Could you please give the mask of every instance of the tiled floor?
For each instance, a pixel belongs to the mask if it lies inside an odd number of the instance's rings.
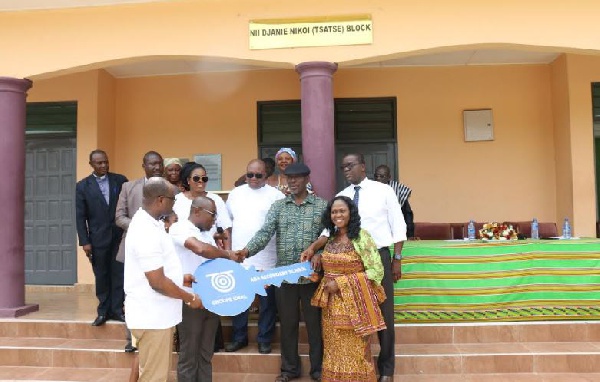
[[[90,323],[95,319],[96,315],[97,300],[93,292],[88,288],[43,286],[43,287],[28,286],[26,289],[26,304],[39,304],[39,311],[28,314],[18,318],[28,320],[54,320],[89,321]]]

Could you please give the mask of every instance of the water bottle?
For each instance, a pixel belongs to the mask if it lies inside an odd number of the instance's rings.
[[[571,239],[571,228],[568,217],[564,219],[563,228],[563,235],[562,235],[564,239]]]
[[[536,240],[539,239],[539,226],[537,218],[533,218],[531,225],[531,239],[532,239]]]
[[[475,235],[475,225],[473,220],[469,220],[471,221],[468,224],[468,230],[467,228],[468,238],[470,240],[475,240],[476,236]]]

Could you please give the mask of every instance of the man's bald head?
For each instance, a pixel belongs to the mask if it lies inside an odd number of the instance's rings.
[[[207,197],[203,196],[199,196],[194,198],[191,206],[189,218],[190,222],[203,231],[207,231],[211,229],[215,222],[216,216],[216,207],[215,202],[211,199]]]
[[[265,163],[263,160],[259,159],[252,159],[247,165],[247,169],[251,167],[256,168],[261,168],[264,172],[265,168]]]
[[[161,177],[150,177],[145,183],[143,190],[143,209],[156,219],[171,214],[173,210],[175,190],[174,186],[170,184],[167,180]]]
[[[150,177],[145,183],[143,190],[143,195],[144,199],[152,200],[158,197],[158,196],[171,195],[169,192],[171,187],[170,183],[161,177]]]
[[[205,196],[199,196],[195,198],[194,198],[191,205],[191,208],[202,208],[207,209],[212,212],[215,208],[215,204],[213,200]]]
[[[260,159],[253,159],[247,164],[246,182],[250,188],[255,189],[259,189],[265,185],[267,176],[266,171],[265,163]]]

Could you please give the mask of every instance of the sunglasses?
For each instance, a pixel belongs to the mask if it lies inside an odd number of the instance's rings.
[[[191,178],[193,182],[198,183],[201,181],[204,183],[208,182],[209,179],[208,176],[200,176],[196,175]]]
[[[246,177],[250,179],[256,177],[256,179],[262,179],[264,175],[261,173],[252,173],[248,172],[247,174],[246,172]]]

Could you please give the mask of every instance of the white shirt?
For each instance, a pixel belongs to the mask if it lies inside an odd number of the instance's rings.
[[[223,228],[224,230],[230,228],[232,224],[226,205],[222,198],[216,194],[207,192],[206,197],[212,199],[215,203],[217,215],[216,221],[210,231],[211,235],[215,235],[217,226]],[[184,193],[180,193],[175,196],[175,202],[173,208],[178,217],[178,221],[188,220],[191,208],[192,200],[185,196]]]
[[[352,184],[336,195],[346,196],[353,200],[355,192],[354,187],[360,186],[358,208],[361,219],[361,227],[369,232],[373,238],[378,248],[387,247],[394,243],[407,240],[406,226],[400,205],[393,189],[388,185],[365,178],[360,184],[356,185]]]
[[[263,225],[268,211],[273,203],[277,200],[285,198],[284,194],[273,187],[268,186],[264,186],[258,189],[252,189],[247,183],[232,190],[228,197],[226,204],[230,216],[232,221],[232,249],[235,250],[243,249],[250,240]],[[244,260],[243,265],[246,267],[254,266],[256,270],[262,271],[271,269],[275,267],[277,259],[275,236],[273,236],[265,248],[255,255]]]
[[[216,244],[211,234],[205,231],[203,232],[187,219],[185,220],[180,220],[169,228],[169,234],[174,242],[175,250],[181,262],[184,275],[185,274],[194,274],[197,268],[208,259],[193,252],[185,247],[185,241],[190,238],[193,237],[202,242],[216,246]],[[193,289],[188,287],[183,288],[193,293]]]
[[[183,283],[183,273],[180,261],[176,253],[171,239],[166,232],[163,224],[152,217],[141,207],[134,215],[129,226],[125,242],[124,290],[126,295],[125,304],[126,323],[129,329],[165,329],[173,327],[182,321],[182,301],[161,294],[152,289],[145,274],[147,272],[163,268],[165,276],[181,287]]]

